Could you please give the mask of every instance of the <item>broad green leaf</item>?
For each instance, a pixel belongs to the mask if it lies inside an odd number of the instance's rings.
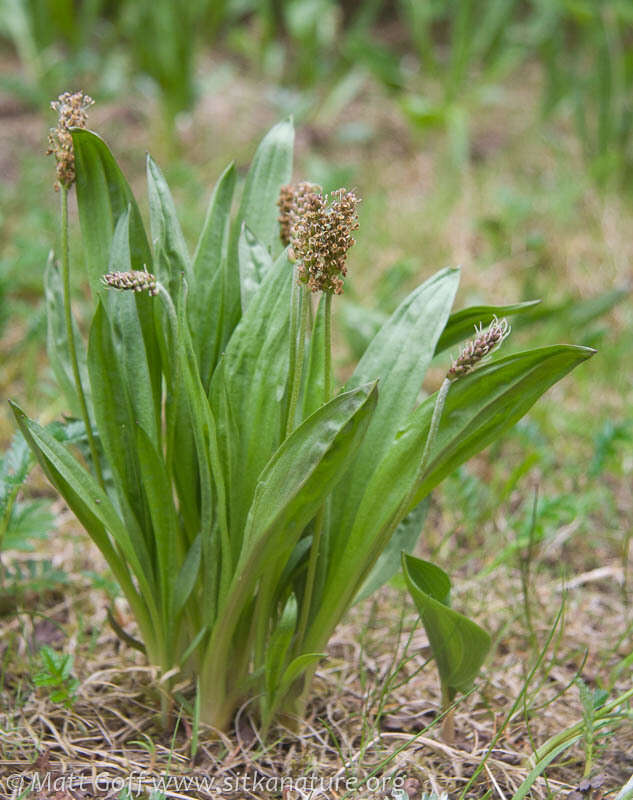
[[[198,577],[200,569],[201,557],[201,535],[197,535],[184,560],[180,570],[176,578],[173,590],[173,614],[176,618],[184,607],[192,592]]]
[[[252,298],[259,288],[266,274],[271,270],[273,262],[269,251],[257,238],[244,222],[238,244],[238,254],[240,278],[242,315],[244,314]]]
[[[345,547],[338,559],[334,560],[323,595],[325,599],[314,622],[307,646],[315,650],[320,649],[401,521],[444,477],[473,455],[487,446],[520,419],[546,390],[576,366],[594,354],[591,349],[566,345],[557,345],[514,354],[487,364],[451,385],[434,445],[431,449],[424,474],[418,477],[420,459],[425,445],[436,396],[429,397],[413,412],[377,468],[368,484]]]
[[[215,418],[201,381],[190,335],[185,318],[185,300],[180,298],[178,310],[178,329],[177,356],[182,365],[180,369],[185,391],[189,424],[188,434],[194,439],[199,474],[195,478],[198,483],[200,499],[200,529],[202,540],[204,607],[205,618],[211,623],[215,615],[218,592],[221,596],[228,586],[233,563],[228,528],[228,513],[226,497],[225,466],[220,459]]]
[[[440,676],[440,680],[450,700],[458,692],[468,692],[479,673],[484,660],[490,648],[491,642],[489,634],[467,617],[449,607],[450,579],[438,566],[403,553],[402,564],[406,583],[422,620]]]
[[[274,243],[279,242],[278,213],[277,202],[281,186],[289,182],[291,176],[294,138],[294,129],[291,120],[285,120],[273,127],[264,138],[257,149],[247,176],[238,212],[231,231],[225,276],[223,301],[224,305],[222,347],[226,345],[241,316],[241,295],[238,245],[243,223],[247,225],[259,242],[273,254],[281,248],[280,243],[276,249]]]
[[[475,333],[475,326],[479,325],[488,326],[496,316],[498,319],[528,312],[540,303],[540,299],[502,306],[474,306],[463,309],[450,315],[444,330],[437,343],[436,354],[441,352],[468,338],[472,338]]]
[[[242,559],[253,559],[253,552],[274,552],[278,546],[284,551],[293,549],[296,540],[336,483],[341,479],[343,470],[359,447],[376,407],[378,394],[376,384],[371,383],[343,393],[322,407],[298,427],[283,443],[266,466],[259,479],[247,522]],[[256,564],[258,571],[265,568],[267,558]],[[276,542],[275,535],[284,537]]]
[[[158,612],[152,601],[156,595],[151,566],[140,562],[129,533],[110,500],[94,479],[74,458],[67,449],[48,432],[35,422],[29,419],[17,405],[11,404],[17,423],[48,478],[59,492],[104,556],[127,598],[142,629],[145,642],[151,644],[155,639],[153,632],[154,626],[158,624]],[[129,565],[138,581],[139,591],[135,587],[129,572]],[[113,544],[108,534],[115,540]]]
[[[238,238],[244,222],[254,235],[269,251],[273,252],[275,245],[279,241],[278,210],[277,203],[281,187],[290,181],[292,170],[294,135],[294,129],[291,119],[286,119],[273,127],[262,140],[256,152],[248,172],[235,225],[235,233]]]
[[[282,441],[282,434],[288,366],[290,300],[292,277],[292,269],[285,252],[276,261],[236,329],[212,380],[211,395],[213,408],[223,408],[225,392],[235,421],[233,426],[221,421],[218,425],[221,449],[225,452],[231,451],[230,499],[231,517],[231,543],[238,554],[247,512],[251,502],[259,474]]]
[[[157,451],[150,437],[141,427],[136,427],[136,448],[138,453],[140,469],[140,479],[147,499],[151,521],[151,533],[156,555],[156,571],[159,585],[163,616],[166,620],[171,612],[172,602],[173,573],[182,556],[180,549],[180,534],[176,508],[175,509],[171,484],[163,458]]]
[[[375,591],[386,583],[397,573],[401,566],[401,553],[411,553],[420,538],[429,506],[429,499],[425,498],[400,522],[394,533],[379,557],[354,601],[359,602],[371,596]]]
[[[289,648],[295,631],[297,620],[297,602],[294,595],[290,595],[268,645],[266,656],[266,680],[268,699],[272,700],[279,682]]]
[[[104,141],[93,132],[83,129],[73,129],[72,134],[77,178],[76,183],[77,197],[83,244],[91,287],[95,298],[102,290],[101,277],[107,271],[113,234],[118,219],[130,206],[130,218],[129,229],[131,262],[138,269],[153,262],[140,213],[130,187]]]
[[[80,412],[66,332],[62,279],[52,251],[49,256],[44,274],[44,283],[47,325],[47,352],[50,363],[58,383],[73,414],[79,416]],[[73,334],[79,367],[80,377],[86,398],[88,409],[91,408],[89,387],[87,376],[85,344],[73,317]]]
[[[129,262],[134,269],[152,266],[152,256],[138,206],[126,180],[107,146],[99,136],[85,129],[74,129],[72,133],[77,177],[76,185],[78,209],[89,280],[94,298],[102,297],[109,310],[114,301],[111,293],[107,293],[100,280],[112,261],[114,244],[114,263],[121,259],[126,264],[128,257],[121,239],[112,243],[120,217],[127,215],[124,229],[119,229],[119,236],[125,228],[128,235]],[[156,399],[160,392],[160,368],[152,299],[144,293],[135,294],[134,303],[130,297],[121,304],[127,311],[120,316],[133,320],[130,310],[131,304],[135,306],[148,358],[156,409],[161,402]],[[131,327],[130,335],[136,335],[136,323]]]
[[[333,544],[333,560],[339,560],[358,507],[372,473],[392,443],[396,433],[413,409],[427,369],[434,355],[436,344],[446,324],[459,282],[459,270],[445,269],[433,276],[408,296],[385,324],[368,347],[347,386],[351,388],[371,380],[379,380],[380,393],[377,408],[357,458],[345,483],[335,495],[332,507],[333,515],[332,525],[335,532]]]
[[[208,392],[209,383],[219,357],[222,332],[224,274],[226,269],[230,214],[236,179],[236,168],[231,164],[220,177],[213,191],[204,225],[193,260],[191,282],[188,295],[188,317],[202,382]]]
[[[177,215],[172,196],[166,181],[160,169],[148,154],[147,159],[147,177],[150,213],[150,225],[152,242],[154,249],[154,268],[160,278],[174,295],[179,282],[179,277],[183,272],[189,282],[191,270],[191,261]]]
[[[311,665],[325,657],[326,653],[304,653],[294,658],[285,670],[280,682],[278,693],[281,697],[288,691],[296,679]]]
[[[151,437],[154,444],[158,446],[161,430],[161,377],[159,348],[152,331],[153,306],[159,301],[143,293],[109,290],[104,300],[108,315],[112,323],[114,342],[122,377],[132,405],[135,419]],[[129,245],[129,231],[130,207],[120,216],[115,228],[110,254],[109,271],[128,271],[133,269]],[[148,329],[148,338],[143,335],[143,319]],[[152,351],[147,351],[148,344]]]
[[[463,309],[450,315],[435,350],[435,355],[473,335],[475,325],[488,326],[495,315],[498,318],[517,315],[521,316],[520,323],[531,320],[534,314],[538,315],[538,309],[533,310],[542,301],[536,300],[502,306],[474,306]],[[357,358],[361,358],[370,341],[377,333],[386,320],[386,314],[375,309],[366,308],[347,299],[342,305],[342,318],[349,344]]]
[[[325,405],[300,425],[282,444],[262,472],[248,517],[243,547],[231,587],[221,606],[208,650],[203,672],[211,676],[225,662],[233,633],[246,604],[256,589],[259,578],[272,563],[285,563],[306,526],[322,505],[334,486],[341,479],[363,436],[376,405],[377,395],[376,384],[371,384],[343,393]],[[222,698],[226,687],[219,685],[212,689]]]
[[[123,513],[130,531],[135,533],[135,542],[140,537],[140,532],[148,529],[149,515],[141,481],[141,473],[136,447],[135,416],[127,384],[115,346],[112,328],[103,304],[99,299],[90,332],[88,354],[88,367],[92,392],[94,412],[101,443],[113,475]]]

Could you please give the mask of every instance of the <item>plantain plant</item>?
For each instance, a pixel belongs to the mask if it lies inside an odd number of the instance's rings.
[[[401,549],[409,552],[419,533],[428,495],[446,475],[513,425],[545,390],[594,352],[586,348],[558,344],[484,362],[509,331],[490,306],[451,314],[460,271],[445,268],[415,289],[377,332],[345,386],[334,384],[331,351],[333,301],[342,292],[357,219],[355,193],[342,190],[327,198],[313,184],[290,185],[294,132],[290,120],[279,123],[262,140],[235,204],[237,173],[231,164],[218,179],[193,256],[184,240],[167,183],[155,162],[148,156],[149,234],[129,186],[105,142],[85,128],[86,99],[80,93],[59,98],[60,124],[52,136],[62,202],[62,271],[52,258],[46,274],[50,358],[71,408],[82,415],[91,436],[83,456],[13,406],[18,425],[49,478],[103,554],[128,601],[147,660],[161,669],[168,689],[179,672],[197,677],[201,720],[225,730],[241,703],[254,702],[264,733],[275,719],[291,720],[302,714],[316,666],[334,629],[356,598],[370,594],[399,569]],[[75,183],[85,260],[94,306],[87,344],[73,318],[70,301],[67,196]],[[491,322],[453,364],[439,392],[419,400],[425,372],[435,355],[467,338],[476,321]]]

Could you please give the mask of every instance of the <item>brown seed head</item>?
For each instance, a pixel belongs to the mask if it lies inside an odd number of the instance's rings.
[[[317,185],[306,182],[301,182],[297,184],[282,186],[280,192],[278,200],[278,205],[280,212],[278,219],[280,227],[280,239],[285,246],[289,244],[292,238],[292,228],[297,219],[298,211],[306,195],[312,192],[321,192],[321,187]]]
[[[124,290],[129,290],[138,292],[147,291],[149,295],[154,295],[158,294],[158,289],[156,277],[147,271],[135,270],[127,272],[115,272],[105,274],[102,278],[102,282],[109,287]]]
[[[505,319],[498,321],[495,316],[485,332],[482,326],[477,330],[477,336],[466,344],[459,356],[452,364],[447,374],[448,380],[455,380],[468,374],[481,364],[482,360],[500,346],[510,332],[510,327]]]
[[[310,187],[295,195],[291,212],[290,239],[294,256],[299,263],[299,280],[308,286],[312,292],[323,292],[341,294],[343,290],[343,279],[347,273],[346,263],[348,250],[355,242],[352,232],[358,228],[357,206],[360,199],[351,191],[340,189],[332,193],[332,201],[328,206],[328,199],[318,187]]]
[[[87,111],[94,102],[89,96],[80,91],[73,93],[67,92],[60,95],[57,101],[51,102],[51,108],[58,113],[58,123],[56,128],[50,130],[48,138],[49,146],[46,152],[55,156],[57,168],[57,181],[55,185],[56,190],[61,186],[69,189],[76,180],[74,155],[70,128],[74,127],[85,128],[87,121]]]

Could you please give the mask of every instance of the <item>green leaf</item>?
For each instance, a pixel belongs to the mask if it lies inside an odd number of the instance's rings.
[[[137,270],[152,263],[152,258],[140,213],[130,187],[104,141],[93,132],[77,128],[72,131],[73,145],[75,157],[77,199],[83,242],[91,287],[95,297],[102,291],[101,277],[107,271],[113,234],[118,218],[130,208],[129,239],[131,260]]]
[[[463,309],[450,315],[443,332],[437,343],[436,354],[441,352],[468,338],[472,337],[475,333],[475,326],[480,325],[484,327],[488,326],[496,316],[498,319],[527,312],[540,304],[540,299],[502,306],[474,306]]]
[[[51,483],[59,492],[84,528],[91,537],[103,555],[122,589],[135,615],[149,649],[155,640],[154,625],[158,619],[153,600],[155,595],[152,571],[149,564],[142,564],[137,555],[129,533],[111,502],[92,476],[75,460],[68,450],[49,433],[34,421],[29,419],[17,405],[11,404],[17,423]],[[140,586],[138,591],[130,576],[128,565],[132,568]],[[113,535],[113,543],[108,534]]]
[[[242,314],[244,314],[252,298],[259,288],[265,276],[272,268],[272,258],[269,251],[257,238],[244,222],[239,240],[238,249],[241,295]]]
[[[450,701],[457,692],[466,692],[472,687],[491,645],[490,635],[471,620],[449,607],[450,579],[438,566],[403,553],[402,564],[406,583],[422,620],[440,676],[441,682]]]
[[[354,602],[358,603],[370,596],[379,588],[386,583],[397,573],[401,566],[401,553],[411,553],[420,538],[429,507],[429,499],[425,498],[413,509],[409,513],[407,517],[400,522],[391,538],[379,557],[356,597]]]
[[[109,318],[112,323],[112,335],[122,378],[132,406],[135,419],[151,437],[157,447],[161,433],[161,385],[160,354],[153,324],[153,306],[156,301],[144,293],[110,290],[104,299]],[[133,270],[129,245],[129,229],[130,207],[121,215],[115,227],[110,253],[109,272]]]
[[[278,695],[283,696],[290,688],[296,679],[310,666],[317,661],[325,657],[326,653],[304,653],[294,658],[286,668],[279,684]]]
[[[279,240],[277,200],[281,186],[289,182],[291,175],[294,138],[294,129],[291,120],[285,120],[273,127],[264,138],[257,149],[247,176],[238,213],[232,227],[227,262],[226,279],[224,285],[224,305],[222,347],[225,347],[241,316],[241,294],[238,245],[243,223],[247,225],[259,242],[272,253],[276,252],[274,246]]]
[[[278,210],[277,203],[281,187],[289,182],[292,172],[294,137],[294,129],[291,119],[286,119],[273,127],[265,136],[257,149],[247,176],[235,225],[235,235],[239,236],[244,222],[254,235],[271,253],[275,244],[279,241]]]
[[[252,559],[254,553],[290,552],[299,536],[331,490],[342,477],[342,472],[359,447],[376,407],[378,394],[376,384],[371,383],[343,393],[322,407],[298,427],[283,443],[261,474],[247,521],[242,559]],[[264,569],[268,559],[264,556],[257,565],[257,571]]]
[[[117,489],[122,512],[139,550],[143,553],[141,557],[145,559],[145,548],[140,544],[141,530],[147,528],[148,510],[141,483],[141,474],[136,447],[135,416],[127,384],[115,346],[112,328],[103,304],[99,299],[90,332],[88,354],[88,365],[95,417],[102,447],[106,455]]]
[[[376,405],[377,395],[376,384],[371,384],[339,395],[302,423],[283,443],[262,472],[248,517],[241,556],[229,591],[220,609],[202,670],[204,675],[221,675],[232,637],[246,603],[255,591],[260,576],[272,564],[283,564],[289,557],[304,529],[344,473],[359,445]],[[208,688],[212,700],[216,695],[223,698],[226,686],[216,685]]]
[[[177,215],[172,196],[166,181],[160,169],[148,154],[147,159],[147,177],[150,213],[150,226],[155,258],[154,259],[155,269],[159,277],[174,295],[179,282],[179,276],[183,272],[189,282],[191,267],[191,261]]]
[[[225,415],[219,417],[218,428],[221,449],[228,454],[232,469],[230,477],[231,541],[235,554],[239,552],[246,517],[260,473],[281,442],[285,407],[285,399],[288,368],[290,299],[292,278],[292,269],[285,252],[276,261],[236,329],[212,380],[211,393],[213,408],[228,411],[223,398],[228,396],[235,425],[231,424]]]
[[[199,574],[201,558],[202,548],[201,536],[199,534],[195,539],[188,552],[176,579],[173,591],[173,614],[175,618],[184,607],[192,592]]]
[[[425,373],[434,355],[436,344],[445,326],[459,282],[459,269],[445,269],[433,276],[408,296],[385,324],[368,347],[347,386],[351,388],[371,380],[379,379],[380,394],[377,408],[357,458],[343,487],[336,493],[332,507],[333,515],[332,528],[336,533],[333,540],[333,557],[335,561],[340,558],[355,515],[372,473],[392,443],[397,432],[411,412],[418,397]]]
[[[451,385],[437,435],[431,448],[424,473],[421,477],[417,475],[428,432],[436,397],[430,396],[412,413],[372,476],[359,507],[346,545],[332,565],[323,594],[324,601],[315,619],[307,642],[310,649],[320,649],[384,548],[401,520],[449,473],[493,441],[520,419],[546,390],[576,366],[594,354],[591,349],[566,345],[557,345],[514,354],[487,364]]]
[[[101,297],[110,311],[117,299],[111,292],[107,294],[100,280],[111,263],[129,264],[136,270],[152,264],[152,257],[139,209],[129,186],[106,144],[95,133],[82,129],[74,129],[72,133],[77,177],[76,189],[83,244],[92,292],[95,297]],[[122,327],[132,337],[138,335],[138,324],[141,329],[151,375],[155,408],[160,406],[160,365],[154,320],[152,299],[144,293],[139,294],[134,297],[121,300],[117,313],[110,318],[115,322],[121,319]],[[118,230],[117,226],[121,217],[127,217]],[[136,306],[136,314],[132,314],[131,306]],[[122,241],[127,234],[127,242]]]
[[[151,520],[151,537],[156,553],[156,568],[163,614],[166,619],[171,611],[172,597],[173,573],[176,565],[180,560],[177,555],[180,542],[180,533],[176,509],[174,505],[172,488],[164,461],[148,435],[141,427],[136,427],[136,447],[139,458],[141,482],[147,498]]]
[[[294,595],[290,595],[277,625],[269,641],[266,654],[266,682],[268,699],[272,700],[275,694],[284,667],[284,663],[295,631],[297,620],[297,602]]]
[[[231,163],[220,177],[213,191],[204,225],[193,260],[191,284],[188,296],[188,317],[202,382],[207,390],[219,356],[222,333],[223,301],[223,289],[226,269],[230,214],[236,179],[236,169]]]
[[[75,385],[66,331],[62,279],[52,251],[50,252],[44,274],[44,284],[47,325],[47,354],[57,381],[73,414],[78,417],[81,413]],[[81,380],[89,410],[91,407],[87,374],[85,344],[73,317],[73,332]]]

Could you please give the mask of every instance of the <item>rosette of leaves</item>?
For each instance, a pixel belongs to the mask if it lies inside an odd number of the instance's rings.
[[[409,550],[419,533],[425,498],[445,476],[512,426],[545,390],[592,354],[591,350],[561,344],[495,359],[452,384],[444,400],[443,415],[420,471],[436,397],[418,402],[424,374],[437,352],[469,336],[473,322],[492,318],[495,309],[486,309],[464,326],[465,313],[451,314],[460,271],[444,268],[412,292],[376,334],[346,385],[330,389],[328,321],[325,298],[307,314],[305,347],[298,341],[297,303],[312,303],[307,287],[297,284],[296,271],[279,239],[277,198],[292,174],[293,126],[287,120],[274,127],[261,142],[235,204],[237,172],[231,164],[217,180],[193,255],[185,242],[167,183],[153,159],[146,161],[151,229],[147,232],[131,189],[106,144],[89,130],[73,130],[77,198],[85,258],[95,309],[87,344],[76,334],[77,357],[101,470],[14,407],[19,425],[47,475],[102,552],[129,603],[147,659],[173,677],[180,671],[197,677],[201,720],[226,730],[237,708],[250,699],[256,702],[263,728],[281,716],[287,721],[303,711],[312,675],[333,631],[359,593],[369,594],[399,569],[400,549]],[[103,285],[102,275],[145,270],[155,277],[158,293],[115,291]],[[59,277],[52,261],[47,272],[49,330],[63,331]],[[61,336],[49,336],[52,362],[75,408],[67,349]],[[294,385],[301,388],[294,416],[288,419]]]

